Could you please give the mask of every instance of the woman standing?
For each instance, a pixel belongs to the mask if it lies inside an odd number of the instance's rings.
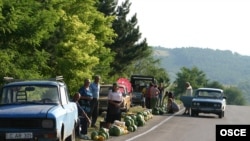
[[[189,82],[186,82],[186,86],[185,84],[186,88],[186,96],[190,96],[191,98],[193,91],[192,87]],[[186,107],[185,105],[185,110],[183,114],[184,115],[189,115],[190,111],[190,106],[192,105],[187,105]]]
[[[121,121],[121,105],[123,102],[123,98],[122,94],[119,90],[119,85],[117,83],[113,83],[113,87],[112,88],[109,92],[108,97],[108,105],[107,114],[106,118],[107,128],[110,128],[111,124],[113,124],[115,120],[117,120]]]
[[[91,117],[91,112],[90,114],[91,108],[91,107],[90,103],[93,98],[93,96],[89,87],[90,83],[90,79],[86,78],[84,81],[84,83],[82,87],[80,88],[78,92],[81,94],[79,95],[81,95],[79,100],[78,101],[81,107],[87,115],[89,117]],[[88,130],[87,131],[88,127],[88,123],[87,125],[86,122],[82,122],[85,123],[81,125],[80,138],[88,140],[90,138],[87,136]]]

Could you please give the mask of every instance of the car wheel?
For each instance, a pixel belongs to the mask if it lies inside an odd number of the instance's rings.
[[[195,115],[193,110],[191,110],[191,116],[194,117]]]
[[[198,112],[193,111],[192,109],[191,111],[191,115],[192,117],[197,116],[198,116]]]
[[[66,140],[67,141],[75,141],[76,137],[76,130],[75,132],[76,127],[74,127],[71,134]]]
[[[224,111],[222,111],[222,112],[218,114],[219,118],[225,117],[224,116]]]

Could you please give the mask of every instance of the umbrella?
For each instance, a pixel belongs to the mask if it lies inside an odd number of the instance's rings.
[[[118,84],[122,84],[126,86],[129,93],[132,92],[132,86],[130,82],[127,78],[119,78],[117,81]]]

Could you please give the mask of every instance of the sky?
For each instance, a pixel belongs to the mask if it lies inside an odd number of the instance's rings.
[[[131,4],[129,15],[137,14],[138,24],[142,34],[142,38],[146,38],[149,46],[159,46],[168,48],[185,47],[194,47],[215,49],[224,50],[229,50],[233,52],[236,52],[242,55],[246,55],[250,56],[250,0],[130,0]],[[124,0],[118,0],[121,2]]]

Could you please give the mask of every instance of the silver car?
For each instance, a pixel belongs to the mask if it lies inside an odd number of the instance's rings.
[[[195,93],[194,97],[192,98],[191,111],[191,116],[198,116],[200,112],[201,113],[210,113],[218,115],[220,119],[221,118],[224,117],[225,113],[226,105],[226,98],[222,89],[212,88],[200,88],[196,90]]]

